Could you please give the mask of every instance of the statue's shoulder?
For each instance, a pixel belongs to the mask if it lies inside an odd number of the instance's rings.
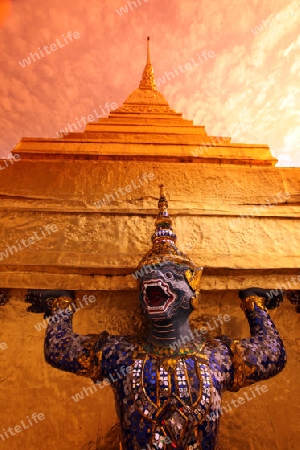
[[[142,336],[138,335],[108,335],[108,336],[105,343],[105,347],[108,348],[117,348],[128,352],[133,351],[138,347],[142,346],[143,342],[145,342],[145,340]]]
[[[208,356],[212,356],[216,357],[218,355],[225,359],[229,357],[230,353],[230,347],[232,340],[227,336],[220,336],[213,338],[209,338],[205,340],[205,352]]]

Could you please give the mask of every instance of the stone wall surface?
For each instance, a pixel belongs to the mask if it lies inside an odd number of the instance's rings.
[[[119,193],[119,199],[111,200],[106,208],[110,210],[122,204],[122,209],[136,210],[136,201],[143,199],[142,206],[155,210],[157,206],[152,204],[153,199],[158,197],[158,185],[164,183],[166,187],[166,193],[173,209],[178,210],[194,208],[216,210],[225,204],[229,204],[238,206],[264,203],[270,197],[285,192],[284,180],[288,188],[294,188],[299,200],[299,169],[282,169],[274,167],[255,167],[228,165],[224,164],[178,163],[160,161],[159,153],[156,162],[116,160],[109,159],[100,161],[80,160],[30,160],[22,159],[1,172],[0,191],[4,201],[6,196],[13,206],[13,199],[20,202],[19,207],[41,199],[46,201],[39,206],[43,209],[56,207],[61,210],[70,209],[78,210],[82,209],[87,210],[89,206],[94,210],[93,202],[115,192],[120,188],[124,188],[134,181],[138,187],[132,186],[131,192]],[[155,173],[155,178],[147,182],[141,179],[142,174],[151,172]],[[143,182],[141,187],[138,178]]]
[[[300,233],[299,223],[300,171],[295,169],[288,169],[192,163],[183,164],[173,163],[164,164],[158,158],[158,162],[124,161],[54,160],[38,161],[22,159],[2,171],[0,181],[1,204],[0,209],[0,271],[1,287],[20,288],[36,287],[45,288],[54,288],[61,284],[72,289],[106,289],[102,275],[127,275],[132,273],[149,246],[157,212],[158,186],[164,182],[169,203],[169,210],[178,239],[178,247],[189,255],[197,264],[216,269],[223,268],[251,270],[276,269],[282,283],[282,269],[292,270],[299,267]],[[46,226],[56,225],[58,230],[25,247],[20,242],[42,232]],[[224,283],[215,281],[213,288],[224,289]],[[205,285],[206,270],[203,282],[204,289],[209,289],[212,285]],[[7,249],[20,243],[16,251]],[[119,285],[114,276],[111,285]],[[241,288],[239,282],[230,288]],[[100,208],[95,205],[98,200],[102,201]],[[151,173],[152,179],[146,177]]]
[[[40,448],[46,450],[57,448],[61,450],[119,450],[119,429],[111,386],[95,391],[89,379],[57,370],[45,363],[43,352],[44,334],[42,314],[35,314],[25,311],[28,306],[24,301],[25,290],[10,290],[10,302],[0,308],[1,331],[0,342],[7,343],[7,348],[0,351],[1,368],[0,417],[0,432],[26,421],[34,412],[44,414],[45,419],[4,440],[0,439],[1,448],[9,450]],[[284,371],[272,379],[259,383],[267,386],[267,391],[259,396],[254,397],[249,387],[236,393],[224,393],[223,406],[231,406],[221,417],[220,442],[221,450],[298,450],[300,435],[299,415],[300,411],[300,395],[298,375],[300,369],[299,352],[300,333],[299,316],[291,304],[284,302],[279,308],[271,313],[285,343],[288,355],[288,362]],[[80,299],[85,294],[94,294],[97,298],[96,302],[77,312],[74,319],[74,330],[80,334],[97,333],[104,329],[113,334],[125,334],[144,333],[145,327],[138,305],[137,291],[78,292],[76,296]],[[248,324],[240,307],[236,291],[208,292],[202,294],[199,309],[192,314],[192,329],[206,326],[210,337],[222,334],[237,338],[249,336]],[[216,319],[219,313],[230,315],[230,321],[221,326]],[[241,396],[247,400],[236,408],[231,401]],[[80,392],[83,398],[76,402],[71,398]],[[42,330],[37,330],[39,323]]]

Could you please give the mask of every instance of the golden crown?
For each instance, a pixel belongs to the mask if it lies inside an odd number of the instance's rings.
[[[176,245],[176,235],[173,231],[172,226],[172,220],[169,216],[168,211],[168,202],[165,195],[164,185],[160,185],[160,197],[158,203],[159,212],[155,222],[155,231],[152,236],[152,247],[146,254],[140,262],[138,266],[138,270],[144,266],[157,265],[167,261],[171,261],[179,265],[187,266],[190,268],[184,273],[192,289],[198,293],[200,289],[200,282],[203,268],[196,267],[189,257],[179,250]]]

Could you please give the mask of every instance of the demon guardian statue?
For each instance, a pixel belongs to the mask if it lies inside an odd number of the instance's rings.
[[[268,298],[266,290],[255,288],[240,291],[241,305],[250,326],[251,338],[233,340],[223,337],[207,341],[201,336],[194,336],[189,326],[189,317],[195,306],[200,287],[202,268],[196,268],[190,259],[176,248],[176,236],[172,230],[172,223],[167,210],[168,205],[162,186],[159,202],[159,213],[155,223],[156,229],[152,237],[152,248],[139,264],[139,269],[147,267],[140,279],[140,303],[143,312],[149,320],[150,330],[148,336],[113,336],[104,331],[98,335],[76,335],[72,330],[73,300],[66,296],[58,298],[53,302],[53,315],[65,311],[59,322],[51,321],[46,332],[45,347],[46,362],[59,369],[88,377],[97,382],[114,377],[113,387],[122,434],[123,450],[165,449],[192,450],[217,450],[218,430],[222,392],[227,391],[237,391],[258,381],[273,377],[284,368],[286,361],[285,349],[273,322],[267,312]],[[188,335],[193,336],[193,340],[181,347],[173,344]]]

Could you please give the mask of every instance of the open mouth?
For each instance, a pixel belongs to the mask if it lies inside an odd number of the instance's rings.
[[[149,314],[154,314],[164,312],[175,302],[175,295],[169,289],[169,285],[160,280],[152,280],[147,281],[143,282],[143,292],[144,298]]]

